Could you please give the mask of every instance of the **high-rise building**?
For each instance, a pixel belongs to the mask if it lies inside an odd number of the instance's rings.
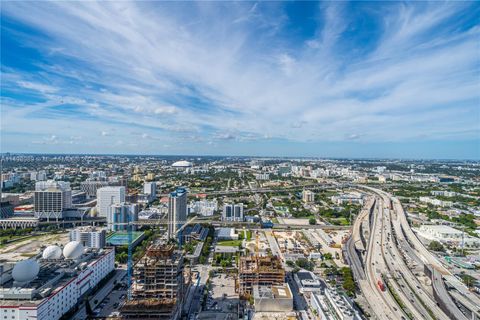
[[[4,200],[0,201],[0,219],[4,219],[13,216],[14,212],[14,206],[8,201],[2,201]]]
[[[181,228],[183,224],[185,224],[187,217],[187,190],[182,187],[178,187],[175,191],[170,193],[169,197],[168,218],[168,239],[176,238],[176,234],[179,228]]]
[[[108,186],[110,184],[106,181],[94,181],[88,180],[80,183],[80,190],[86,193],[86,197],[89,199],[97,196],[97,190],[100,188]]]
[[[117,204],[125,202],[125,187],[121,186],[117,186],[113,187],[102,187],[97,190],[97,197],[98,217],[107,217],[109,209],[112,204]]]
[[[106,243],[106,230],[93,227],[79,227],[73,230],[69,231],[70,241],[76,241],[80,243],[85,247],[90,248],[96,248],[100,249],[104,247]]]
[[[314,192],[313,192],[309,190],[303,190],[302,198],[304,203],[313,203],[314,201]]]
[[[223,216],[222,215],[223,220],[228,221],[243,221],[244,219],[244,210],[243,203],[239,203],[237,204],[226,204],[224,205]]]
[[[173,245],[166,245],[159,243],[155,243],[148,248],[145,254],[136,264],[133,271],[132,300],[127,301],[121,308],[123,318],[128,319],[146,319],[175,320],[180,318],[185,298],[189,288],[189,280],[184,275],[184,260],[183,253],[175,249]]]
[[[156,197],[156,183],[154,182],[148,182],[144,183],[144,194],[147,195],[148,195],[149,201],[153,201]]]
[[[35,171],[31,172],[30,175],[30,180],[35,181],[45,181],[47,177],[47,175],[45,170],[42,170],[37,172]]]
[[[109,230],[114,231],[127,230],[128,223],[138,221],[138,216],[139,208],[138,204],[121,203],[119,204],[113,204],[108,208],[107,221],[107,225]],[[132,230],[136,229],[133,225]]]
[[[34,204],[35,217],[40,218],[44,218],[48,219],[53,218],[58,219],[62,217],[62,213],[64,210],[72,207],[72,191],[68,182],[50,180],[35,183]]]

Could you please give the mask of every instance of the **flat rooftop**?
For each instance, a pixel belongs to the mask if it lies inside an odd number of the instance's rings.
[[[288,284],[286,283],[282,285],[266,286],[258,286],[254,287],[254,298],[258,298],[281,299],[291,299],[292,297],[292,293],[290,288]]]

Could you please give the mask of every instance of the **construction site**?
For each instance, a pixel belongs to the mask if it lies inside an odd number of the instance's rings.
[[[176,249],[174,245],[168,245],[161,243],[154,243],[147,250],[144,256],[138,261],[133,270],[131,297],[124,305],[121,310],[123,318],[130,319],[179,319],[181,315],[183,302],[185,296],[190,282],[190,277],[184,275],[183,256],[182,252]]]
[[[253,286],[263,286],[282,285],[285,281],[285,271],[282,265],[280,258],[276,256],[261,256],[256,254],[251,256],[241,257],[240,261],[238,279],[238,288],[240,296],[245,298],[253,294]]]

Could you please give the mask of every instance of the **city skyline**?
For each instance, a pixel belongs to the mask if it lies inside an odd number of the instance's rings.
[[[479,16],[480,4],[473,2],[415,2],[411,3],[389,2],[322,2],[294,3],[288,2],[192,3],[122,2],[117,3],[5,2],[2,6],[2,47],[1,138],[2,152],[88,154],[127,154],[315,157],[480,159],[478,76]]]

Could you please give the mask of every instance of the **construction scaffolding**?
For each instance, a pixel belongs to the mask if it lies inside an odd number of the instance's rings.
[[[159,243],[155,243],[148,248],[145,254],[135,266],[133,271],[132,296],[132,300],[126,302],[122,309],[122,315],[128,319],[146,319],[150,318],[161,319],[178,319],[181,315],[181,311],[186,291],[189,285],[185,283],[183,260],[183,255],[181,251],[175,249],[174,245],[167,245]]]
[[[238,286],[239,294],[243,297],[248,297],[252,294],[254,286],[265,286],[280,285],[285,282],[285,271],[283,268],[280,258],[276,256],[259,256],[257,253],[256,255],[241,257],[240,260],[238,282]]]

